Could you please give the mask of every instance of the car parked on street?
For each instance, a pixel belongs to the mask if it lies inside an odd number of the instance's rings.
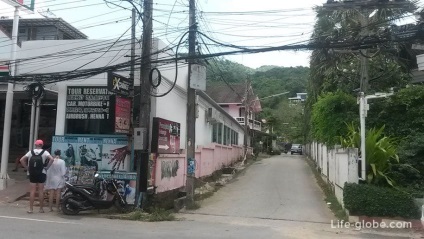
[[[290,150],[290,151],[292,155],[296,153],[302,155],[303,153],[302,149],[302,145],[298,144],[293,144]]]

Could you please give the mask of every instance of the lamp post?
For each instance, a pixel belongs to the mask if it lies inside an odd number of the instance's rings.
[[[361,143],[360,147],[361,153],[361,179],[365,181],[366,179],[366,129],[365,120],[367,116],[367,112],[369,109],[368,100],[371,99],[382,98],[386,98],[394,94],[393,90],[392,89],[390,93],[376,93],[373,95],[365,95],[365,93],[364,92],[360,92],[359,96],[357,101],[360,106],[359,108],[360,110],[360,133]]]

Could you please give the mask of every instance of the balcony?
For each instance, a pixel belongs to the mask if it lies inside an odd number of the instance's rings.
[[[248,119],[249,125],[250,128],[257,131],[261,131],[261,122],[256,120]],[[235,117],[235,118],[241,125],[245,125],[244,117]]]

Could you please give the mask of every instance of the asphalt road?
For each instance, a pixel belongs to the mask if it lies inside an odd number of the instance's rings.
[[[300,155],[285,155],[276,156],[257,162],[250,166],[244,174],[236,178],[234,182],[221,189],[212,197],[206,200],[202,204],[202,208],[196,213],[231,216],[250,218],[280,219],[304,222],[329,223],[334,217],[328,208],[325,201],[321,190],[316,183],[316,181],[309,167]]]
[[[315,181],[308,167],[301,156],[290,156],[284,155],[270,158],[256,163],[250,167],[232,183],[228,184],[212,197],[202,202],[202,208],[193,212],[176,214],[180,220],[169,222],[139,222],[99,218],[94,214],[88,215],[70,216],[54,213],[41,213],[26,214],[27,204],[20,202],[14,204],[0,205],[0,238],[21,239],[35,238],[52,239],[60,238],[64,239],[87,238],[91,239],[142,238],[156,239],[163,238],[185,238],[189,239],[218,238],[237,238],[250,239],[265,238],[269,239],[316,238],[372,238],[376,239],[413,238],[422,238],[419,234],[406,231],[378,231],[332,228],[330,222],[333,218],[324,201],[320,189],[316,186]]]

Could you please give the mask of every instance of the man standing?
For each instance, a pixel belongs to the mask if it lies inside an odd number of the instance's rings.
[[[44,213],[43,207],[44,201],[44,185],[46,178],[47,169],[53,162],[53,158],[48,151],[42,149],[43,145],[43,141],[39,139],[35,141],[35,149],[30,151],[20,159],[21,163],[27,171],[29,176],[30,184],[30,209],[27,213],[33,213],[33,204],[34,204],[36,188],[38,187],[39,200],[40,206],[40,213]]]

